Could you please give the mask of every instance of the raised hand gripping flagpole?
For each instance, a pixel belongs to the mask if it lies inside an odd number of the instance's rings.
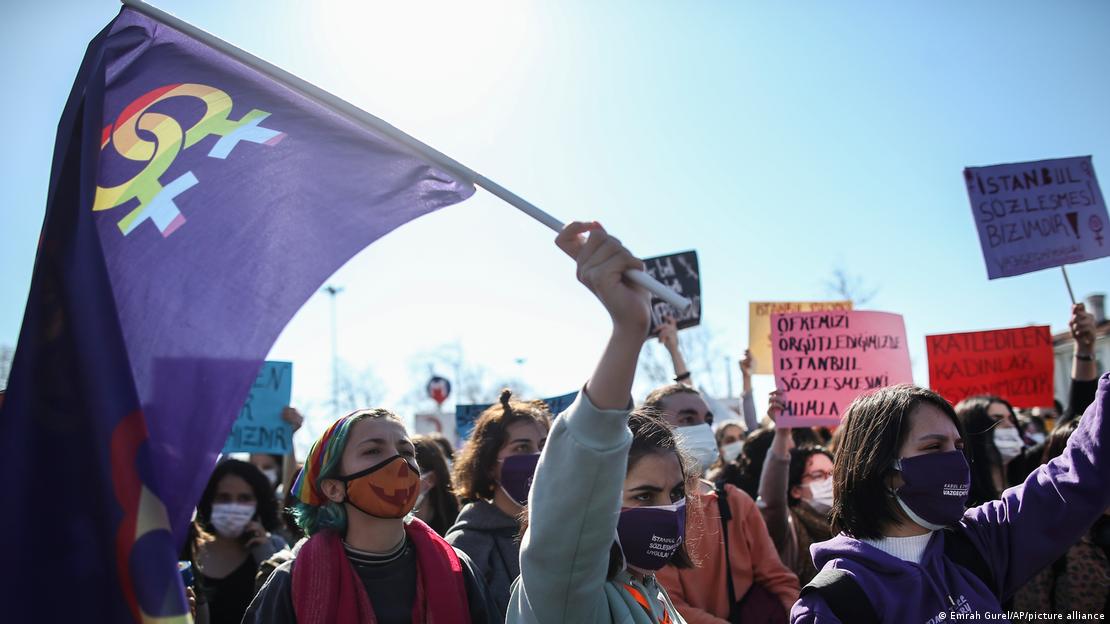
[[[358,123],[393,139],[415,154],[461,179],[484,189],[556,232],[563,230],[564,223],[493,181],[433,148],[419,141],[386,122],[292,74],[172,15],[139,0],[121,0],[122,4],[198,40],[312,99],[332,108]],[[624,273],[625,278],[642,287],[683,312],[690,307],[691,301],[659,282],[643,271],[629,270]]]

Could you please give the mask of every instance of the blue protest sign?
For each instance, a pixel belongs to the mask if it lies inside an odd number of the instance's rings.
[[[456,422],[456,437],[460,446],[465,443],[474,427],[476,421],[483,411],[493,404],[473,404],[471,405],[457,405],[455,414]],[[564,411],[573,403],[577,396],[577,391],[563,395],[542,399],[546,403],[553,415],[557,415]]]
[[[292,430],[290,425],[282,419],[282,411],[291,401],[292,362],[265,361],[252,385],[248,398],[233,426],[223,450],[224,454],[235,452],[286,454],[292,449]]]

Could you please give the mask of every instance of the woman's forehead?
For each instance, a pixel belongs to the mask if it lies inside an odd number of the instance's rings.
[[[814,453],[807,458],[805,466],[805,470],[809,472],[820,469],[823,470],[831,470],[833,467],[833,461],[823,453]]]
[[[530,420],[522,420],[512,423],[506,427],[506,440],[509,441],[523,438],[538,441],[546,438],[548,433],[546,428],[538,422]]]
[[[233,494],[244,493],[252,493],[253,491],[249,483],[239,475],[230,473],[223,476],[217,485],[216,490],[219,493],[229,493]]]
[[[407,439],[408,435],[402,424],[390,418],[365,418],[356,422],[352,427],[347,441],[357,444],[369,439],[380,439],[395,443],[399,440]]]
[[[650,485],[665,490],[670,488],[683,481],[683,474],[678,456],[674,451],[666,451],[649,453],[641,457],[628,472],[626,479],[626,489],[643,485]]]
[[[913,441],[926,436],[939,434],[951,438],[959,438],[959,432],[953,420],[944,412],[934,405],[926,403],[917,406],[909,415],[909,433],[906,441]]]

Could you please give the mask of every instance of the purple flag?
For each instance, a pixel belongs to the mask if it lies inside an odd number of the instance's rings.
[[[402,144],[193,38],[126,8],[91,43],[59,125],[47,210],[24,320],[0,422],[0,465],[9,483],[7,500],[17,502],[0,524],[6,568],[13,572],[2,585],[6,617],[13,621],[182,619],[186,611],[175,563],[192,511],[264,356],[290,318],[327,277],[368,244],[414,218],[470,197],[474,186],[436,168]]]

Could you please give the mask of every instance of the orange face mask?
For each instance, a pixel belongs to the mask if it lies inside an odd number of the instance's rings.
[[[396,455],[380,463],[351,475],[337,478],[346,484],[346,502],[369,515],[381,518],[402,518],[413,509],[420,491],[420,478],[419,471],[401,455]]]

